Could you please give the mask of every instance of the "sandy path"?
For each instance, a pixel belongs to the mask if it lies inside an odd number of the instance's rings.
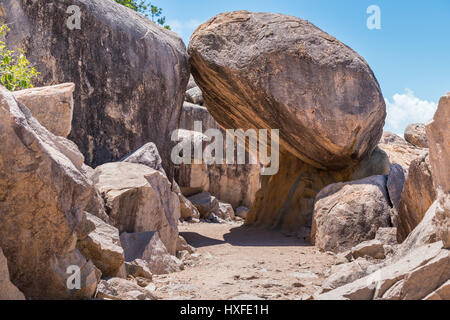
[[[326,277],[330,267],[338,262],[336,256],[325,253],[320,253],[317,249],[295,237],[287,237],[278,232],[245,227],[238,223],[228,224],[201,224],[184,224],[179,227],[181,235],[197,250],[190,260],[185,261],[188,265],[184,271],[164,276],[154,276],[154,282],[156,286],[155,294],[162,299],[224,300],[237,299],[303,299],[315,293]]]

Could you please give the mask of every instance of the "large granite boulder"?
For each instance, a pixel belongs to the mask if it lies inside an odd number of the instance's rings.
[[[25,296],[17,288],[12,282],[11,284],[7,261],[5,257],[1,248],[0,249],[0,300],[25,300]]]
[[[17,101],[27,106],[30,110],[34,118],[40,122],[44,127],[57,136],[67,137],[71,131],[71,126],[73,115],[73,109],[74,105],[73,98],[75,87],[74,83],[67,83],[53,86],[34,88],[17,91],[13,93]]]
[[[411,164],[408,175],[401,198],[398,211],[398,234],[397,238],[400,243],[404,241],[411,232],[417,227],[424,217],[425,214],[436,199],[436,193],[434,188],[430,162],[429,161],[429,156],[427,155],[414,160]]]
[[[85,207],[94,191],[86,176],[80,172],[83,162],[83,156],[71,141],[54,135],[42,126],[31,114],[29,109],[15,100],[13,94],[0,86],[0,147],[3,151],[0,155],[0,246],[8,261],[11,280],[29,299],[74,299],[91,298],[95,292],[99,274],[93,263],[87,260],[76,248],[77,239],[76,228],[83,218]],[[67,272],[75,267],[80,271],[80,290],[72,290],[66,285],[72,274]]]
[[[325,188],[317,195],[314,211],[311,238],[314,245],[323,250],[328,251],[341,252],[349,249],[365,241],[375,239],[377,232],[379,228],[387,227],[391,226],[389,198],[386,185],[387,181],[387,176],[374,176],[362,180],[354,181],[347,183],[338,183],[330,185]]]
[[[357,180],[376,175],[388,175],[390,170],[390,165],[386,154],[379,149],[375,149],[371,156],[352,168],[336,171],[321,170],[303,162],[291,154],[285,153],[280,154],[280,170],[276,176],[262,176],[261,189],[257,192],[255,201],[246,218],[246,224],[256,225],[280,229],[289,234],[296,233],[303,227],[311,227],[316,195],[325,187],[333,183]]]
[[[439,104],[438,109],[433,120],[427,127],[427,133],[429,138],[430,148],[430,159],[432,170],[434,184],[438,194],[438,204],[436,216],[436,223],[438,230],[438,237],[443,241],[446,248],[450,248],[450,160],[450,133],[448,119],[450,119],[450,93],[441,98]]]
[[[96,186],[104,198],[111,224],[123,232],[133,233],[137,232],[158,231],[163,242],[171,254],[175,254],[178,235],[178,221],[180,217],[180,202],[177,194],[172,191],[172,187],[166,176],[162,173],[144,165],[125,162],[105,164],[96,168],[93,180]]]
[[[192,36],[189,47],[190,60],[195,81],[202,90],[205,104],[212,115],[224,129],[280,129],[280,147],[312,166],[322,169],[341,169],[354,165],[371,154],[381,137],[386,113],[384,100],[379,85],[367,63],[354,51],[308,22],[295,17],[271,13],[253,13],[244,11],[219,14],[199,27]]]
[[[173,32],[165,29],[113,0],[64,0],[56,1],[38,0],[34,1],[2,1],[5,21],[12,27],[8,37],[8,46],[13,47],[23,47],[27,52],[27,56],[41,74],[38,85],[47,85],[66,82],[75,82],[74,103],[74,114],[70,138],[79,146],[88,164],[94,166],[117,160],[149,141],[154,141],[161,153],[166,170],[170,170],[170,153],[172,146],[168,138],[177,125],[190,73],[186,49],[180,37]],[[77,13],[66,12],[70,6],[78,6],[80,15],[80,29],[72,29],[68,26]]]
[[[406,129],[404,135],[406,141],[420,148],[429,148],[428,137],[427,138],[426,128],[425,124],[410,124]]]

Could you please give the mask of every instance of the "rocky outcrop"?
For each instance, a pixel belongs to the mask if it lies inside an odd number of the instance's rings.
[[[430,143],[430,159],[432,170],[434,184],[438,194],[438,199],[436,217],[436,221],[438,236],[443,241],[446,248],[450,248],[450,160],[450,131],[448,125],[448,120],[450,117],[450,93],[440,99],[438,109],[433,120],[427,127],[427,132]]]
[[[99,274],[93,263],[89,261],[76,249],[77,237],[75,229],[83,218],[85,207],[94,191],[89,181],[80,171],[83,164],[83,157],[74,144],[70,141],[52,134],[33,118],[28,108],[16,101],[11,93],[0,87],[0,149],[5,151],[0,156],[0,246],[7,259],[12,282],[30,299],[74,299],[91,298],[95,291]],[[72,265],[80,269],[80,290],[70,290],[66,284],[72,274],[67,271]]]
[[[177,227],[180,216],[180,203],[177,194],[172,191],[170,182],[162,173],[144,165],[124,162],[106,164],[96,168],[93,178],[94,183],[105,199],[106,208],[112,225],[118,228],[120,232],[132,233],[137,232],[158,231],[163,242],[170,254],[175,254],[178,231]]]
[[[77,245],[78,250],[87,258],[93,261],[96,267],[99,268],[103,276],[108,277],[113,277],[118,275],[124,263],[124,252],[121,246],[118,229],[112,226],[107,224],[100,219],[86,212],[86,217],[83,223],[90,224],[92,225],[93,230],[84,237],[79,237]],[[89,228],[89,226],[85,226],[84,228]]]
[[[76,86],[72,83],[63,84],[47,87],[32,88],[14,92],[14,96],[17,101],[27,106],[30,110],[34,118],[42,125],[55,135],[59,136],[66,137],[70,134],[74,108],[73,95]]]
[[[184,164],[177,167],[175,177],[185,196],[190,196],[204,191],[209,192],[222,201],[230,204],[235,208],[242,206],[250,207],[260,186],[260,165],[255,164],[233,165],[227,164],[225,160],[223,164],[217,164],[207,165],[206,163],[189,165]],[[224,137],[224,143],[226,134],[220,127],[205,107],[200,106],[185,102],[179,124],[179,128],[192,132],[195,121],[202,122],[202,130],[216,129],[221,131]],[[246,160],[251,156],[246,152]],[[224,144],[224,155],[225,153],[225,142]]]
[[[339,183],[330,185],[325,188],[317,195],[315,204],[311,237],[314,245],[323,250],[328,251],[342,252],[364,241],[375,239],[377,230],[382,227],[389,227],[391,223],[389,211],[390,209],[386,186],[386,176],[375,176],[364,179],[347,183]]]
[[[425,124],[411,124],[406,128],[404,136],[406,141],[412,144],[417,147],[422,148],[429,148],[428,137],[427,138],[426,128]]]
[[[195,81],[202,90],[205,104],[212,115],[222,127],[232,129],[280,129],[280,145],[282,149],[316,168],[337,170],[354,165],[371,154],[381,136],[386,114],[384,101],[379,85],[367,63],[354,51],[308,22],[291,16],[269,13],[253,13],[245,11],[220,14],[199,27],[192,36],[189,47],[190,60]]]
[[[172,146],[167,139],[176,128],[184,97],[184,93],[190,74],[186,49],[180,37],[168,30],[162,28],[148,19],[111,0],[98,1],[84,0],[63,0],[50,3],[45,0],[26,2],[8,1],[2,3],[5,13],[7,25],[14,25],[8,37],[8,45],[15,48],[22,47],[26,49],[27,56],[41,74],[37,85],[47,85],[66,82],[74,82],[76,86],[74,94],[74,114],[70,138],[79,146],[88,164],[94,166],[117,160],[149,141],[154,141],[161,153],[166,170],[170,170],[170,153]],[[66,12],[69,6],[78,6],[81,16],[80,29],[72,29],[67,27],[74,15]]]
[[[175,257],[169,253],[160,238],[158,232],[143,232],[139,233],[125,233],[121,234],[120,238],[125,254],[125,262],[131,262],[138,260],[144,261],[148,270],[150,270],[152,274],[166,274],[178,271],[180,271],[182,267],[182,263]]]
[[[401,166],[405,172],[405,175],[407,175],[412,162],[418,158],[423,157],[427,155],[428,151],[427,149],[419,148],[415,146],[410,144],[405,140],[399,136],[396,135],[389,132],[385,132],[378,146],[382,150],[387,154],[391,164],[397,164]]]
[[[157,300],[153,293],[149,290],[141,287],[137,284],[133,282],[124,279],[118,278],[112,278],[108,280],[103,280],[99,282],[97,296],[98,299],[113,300]]]
[[[288,233],[297,233],[301,227],[311,227],[315,200],[318,193],[327,186],[336,182],[350,181],[364,178],[368,176],[389,174],[389,165],[386,154],[376,148],[373,158],[369,157],[353,168],[337,171],[326,171],[317,169],[303,162],[292,155],[285,153],[280,154],[280,170],[276,176],[263,176],[261,189],[257,193],[255,201],[246,218],[246,223],[280,229]]]
[[[427,155],[414,160],[411,164],[408,175],[401,198],[398,211],[398,240],[400,243],[404,241],[411,232],[417,227],[424,217],[425,214],[436,199],[436,193],[434,188],[430,162],[429,161],[429,156]]]
[[[0,249],[0,300],[25,300],[25,296],[17,288],[12,282],[11,284],[7,261],[5,257],[1,248]]]
[[[442,248],[442,242],[435,243],[418,248],[397,262],[386,266],[372,274],[351,283],[328,292],[319,296],[317,300],[418,300],[423,299],[437,291],[447,282],[450,277],[450,251]]]

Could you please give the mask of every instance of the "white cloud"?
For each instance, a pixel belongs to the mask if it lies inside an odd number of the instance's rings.
[[[385,130],[390,131],[399,135],[403,136],[405,129],[409,124],[418,123],[427,123],[432,119],[437,109],[437,104],[426,100],[421,100],[415,96],[413,91],[409,89],[406,89],[406,94],[394,94],[392,102],[385,98],[387,109],[387,117]]]
[[[166,23],[171,27],[171,30],[179,34],[181,38],[185,41],[187,46],[191,35],[195,30],[196,28],[202,24],[202,21],[194,19],[193,19],[186,21],[174,20],[170,20]]]

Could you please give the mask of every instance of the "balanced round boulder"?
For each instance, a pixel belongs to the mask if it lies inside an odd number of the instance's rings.
[[[205,104],[212,115],[222,127],[230,129],[280,129],[280,146],[307,163],[322,169],[341,169],[351,166],[371,154],[381,137],[386,113],[385,103],[378,83],[368,64],[352,49],[308,22],[295,17],[279,14],[238,11],[218,15],[199,27],[191,38],[189,50],[192,73],[204,96]]]

